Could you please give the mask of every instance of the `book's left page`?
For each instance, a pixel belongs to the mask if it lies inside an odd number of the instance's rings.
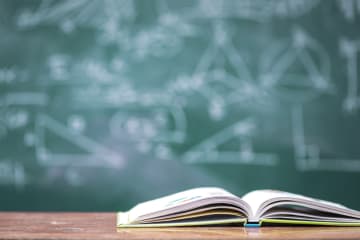
[[[240,198],[220,188],[210,187],[204,187],[202,188],[197,188],[177,193],[153,200],[141,203],[126,212],[122,212],[118,213],[117,225],[121,226],[141,224],[147,224],[149,227],[151,223],[155,223],[159,224],[167,222],[175,222],[184,224],[190,222],[194,223],[203,221],[205,223],[211,221],[221,221],[226,220],[225,222],[236,218],[238,221],[245,222],[248,208]]]

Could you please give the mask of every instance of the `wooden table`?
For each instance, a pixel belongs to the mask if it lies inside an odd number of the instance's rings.
[[[0,212],[0,239],[61,239],[65,240],[72,239],[79,239],[83,240],[92,239],[96,240],[107,239],[360,239],[360,227],[272,227],[254,228],[232,227],[207,227],[185,228],[129,229],[116,229],[115,224],[115,213],[28,213]]]

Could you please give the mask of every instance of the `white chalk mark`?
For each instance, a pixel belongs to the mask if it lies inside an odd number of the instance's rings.
[[[359,109],[360,105],[360,101],[358,81],[359,76],[358,75],[359,68],[358,67],[359,63],[358,62],[358,55],[360,51],[360,41],[354,41],[346,39],[341,39],[340,44],[340,51],[343,56],[346,60],[347,66],[347,94],[343,104],[343,108],[348,112],[352,112]]]
[[[48,100],[46,93],[38,92],[22,92],[18,91],[20,92],[9,92],[5,94],[4,94],[2,98],[0,96],[0,106],[14,106],[19,105],[24,106],[28,105],[39,106],[43,106],[47,104]]]
[[[35,132],[38,139],[35,146],[36,152],[36,156],[39,162],[40,163],[46,166],[72,166],[95,167],[113,167],[122,168],[125,160],[123,156],[85,136],[73,131],[46,115],[40,114],[37,118]],[[82,153],[64,153],[52,152],[47,145],[46,131],[49,131],[53,134],[82,150]]]
[[[0,161],[0,184],[9,185],[14,185],[17,190],[21,190],[27,182],[23,165],[20,164],[6,159]]]
[[[277,156],[275,154],[267,153],[257,153],[253,151],[252,147],[251,138],[255,127],[254,120],[248,119],[246,120],[240,121],[230,126],[207,138],[187,151],[182,158],[184,162],[194,164],[199,164],[203,163],[208,164],[250,164],[266,166],[271,166],[277,164],[278,160]],[[222,145],[234,140],[240,142],[240,145],[238,149],[231,151],[217,149]]]
[[[42,25],[52,25],[57,24],[65,32],[71,32],[75,27],[89,26],[101,29],[106,28],[106,24],[110,24],[113,22],[119,22],[124,19],[128,20],[134,18],[136,13],[134,12],[133,0],[106,0],[102,1],[92,0],[79,0],[77,1],[67,0],[60,2],[53,0],[48,0],[46,1],[42,1],[39,7],[33,12],[28,10],[21,12],[17,20],[17,25],[22,28],[27,28]]]
[[[164,142],[165,143],[182,143],[185,141],[187,128],[186,117],[183,109],[180,105],[168,103],[170,106],[162,105],[164,106],[159,105],[149,106],[144,109],[144,108],[138,105],[136,109],[125,111],[127,110],[120,111],[113,115],[110,121],[109,126],[111,134],[115,137],[120,138],[127,134],[130,138],[126,139],[131,141],[140,142],[146,141],[148,143]],[[134,109],[137,106],[133,105]],[[158,118],[161,114],[161,119]]]
[[[295,105],[292,110],[293,141],[294,150],[295,154],[295,160],[297,169],[301,171],[330,171],[353,172],[360,171],[360,159],[354,159],[322,158],[320,154],[320,150],[318,146],[314,144],[310,145],[306,144],[305,133],[304,121],[303,110],[301,105]]]
[[[295,18],[307,13],[317,6],[320,0],[290,0],[292,1],[284,0],[240,0],[242,1],[234,0],[210,0],[188,1],[184,1],[183,6],[181,3],[163,0],[161,3],[161,7],[162,11],[167,11],[188,18],[208,18],[212,19],[217,18],[219,19],[230,18],[246,19],[260,22],[268,20],[275,17],[280,18]]]
[[[357,15],[360,15],[360,0],[337,0],[338,5],[345,18],[349,21],[354,21]]]

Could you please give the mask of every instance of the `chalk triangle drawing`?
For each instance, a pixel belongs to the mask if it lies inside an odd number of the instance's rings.
[[[332,91],[332,86],[330,82],[330,64],[328,55],[320,44],[309,36],[305,31],[300,28],[294,28],[293,33],[293,37],[289,44],[280,44],[276,46],[272,46],[269,51],[265,52],[261,65],[262,71],[261,79],[262,85],[272,92],[277,96],[290,102],[301,103],[307,102],[312,100],[323,93]]]
[[[41,164],[53,166],[68,166],[91,167],[116,167],[121,168],[124,163],[124,159],[121,154],[116,152],[89,138],[79,133],[75,132],[53,119],[49,115],[41,114],[37,116],[35,131],[37,138],[35,146],[36,150],[36,157]],[[68,143],[68,145],[72,145],[72,150],[71,152],[61,151],[51,148],[50,150],[49,141],[52,141],[46,138],[49,134],[47,132],[51,132],[52,138],[58,141],[64,141]],[[76,152],[72,151],[78,148]]]

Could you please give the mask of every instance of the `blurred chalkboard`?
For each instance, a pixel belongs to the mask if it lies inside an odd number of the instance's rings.
[[[172,1],[99,0],[27,1],[1,0],[0,8],[0,210],[114,210],[125,209],[140,201],[197,186],[220,186],[240,195],[250,190],[262,188],[276,188],[340,202],[360,209],[360,145],[360,57],[360,0],[200,0]]]

